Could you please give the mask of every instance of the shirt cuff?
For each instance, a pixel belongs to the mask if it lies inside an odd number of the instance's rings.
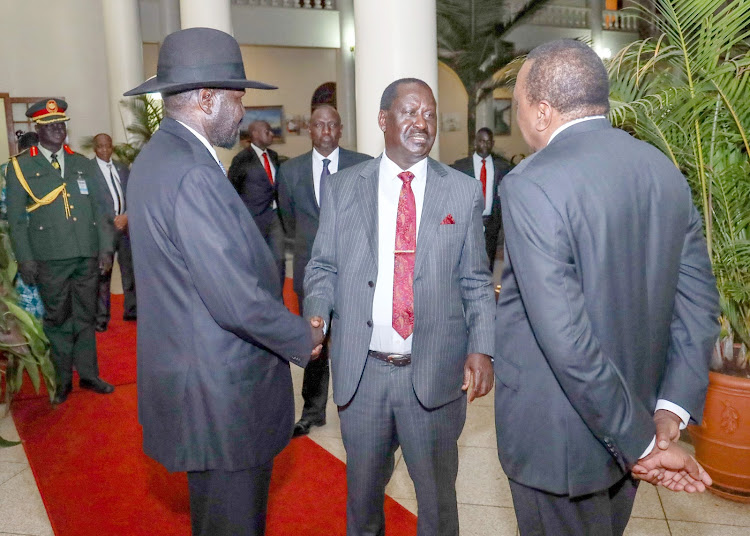
[[[682,421],[679,426],[680,430],[685,429],[689,422],[690,418],[690,414],[684,409],[678,405],[664,399],[658,399],[656,406],[655,411],[662,409],[667,410],[677,415]]]

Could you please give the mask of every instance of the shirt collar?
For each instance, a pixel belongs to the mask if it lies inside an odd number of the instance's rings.
[[[427,167],[427,157],[424,158],[406,170],[402,170],[397,164],[388,158],[385,150],[382,155],[381,168],[381,172],[385,172],[387,177],[391,177],[396,180],[400,180],[397,175],[403,171],[409,171],[413,173],[416,180],[422,177],[426,177]]]
[[[97,155],[95,158],[100,166],[106,166],[113,165],[111,158],[109,162],[106,162],[98,157]]]
[[[215,150],[205,137],[200,134],[195,130],[188,125],[182,122],[183,121],[175,120],[178,122],[191,132],[209,151],[211,155],[217,163],[223,170],[223,167],[220,162],[218,158],[217,154]]]
[[[597,115],[593,116],[588,116],[570,121],[562,125],[555,130],[550,137],[547,143],[548,146],[556,136],[566,129],[579,123],[596,119],[606,119],[605,115]]]
[[[44,145],[39,144],[38,147],[43,156],[49,161],[51,161],[51,158],[53,154],[57,155],[58,159],[58,160],[63,156],[64,152],[61,145],[61,147],[58,151],[54,152],[50,151],[43,146]]]
[[[262,155],[262,154],[267,152],[267,149],[262,149],[253,143],[252,144],[252,141],[250,145],[255,152],[260,159]]]
[[[321,163],[322,164],[323,159],[327,159],[333,162],[338,162],[339,154],[339,147],[337,147],[327,156],[322,155],[313,147],[312,151],[313,159]]]

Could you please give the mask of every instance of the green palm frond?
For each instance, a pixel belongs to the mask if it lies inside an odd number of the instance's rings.
[[[611,120],[616,124],[660,148],[686,176],[704,220],[707,242],[720,293],[722,312],[736,340],[750,346],[750,159],[750,47],[747,42],[750,37],[750,2],[742,0],[652,0],[657,15],[650,20],[661,35],[656,38],[633,43],[621,51],[609,64],[611,88]]]

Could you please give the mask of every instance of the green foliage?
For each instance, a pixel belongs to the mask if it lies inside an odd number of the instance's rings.
[[[129,142],[116,144],[113,149],[115,158],[129,167],[137,156],[141,149],[150,139],[153,134],[158,128],[160,123],[164,116],[162,101],[154,99],[146,95],[141,95],[121,101],[121,105],[126,109],[126,117],[132,118],[132,122],[125,128],[128,133]],[[82,139],[82,148],[86,150],[92,150],[94,145],[93,136]]]
[[[17,305],[18,297],[13,284],[17,269],[17,264],[11,247],[7,221],[0,221],[0,385],[5,394],[4,400],[7,412],[14,395],[20,391],[26,372],[37,394],[43,381],[46,386],[51,400],[55,394],[55,372],[50,356],[49,342],[43,331],[41,323],[31,314]],[[0,447],[12,446],[17,443],[7,441],[0,437]],[[4,178],[0,175],[0,190],[4,185]]]
[[[696,204],[703,215],[708,248],[720,293],[722,311],[728,335],[750,347],[750,158],[750,47],[747,40],[750,35],[750,3],[746,0],[652,0],[657,16],[644,11],[659,32],[658,37],[634,43],[622,50],[610,63],[612,122],[660,148],[686,176],[693,191]],[[733,366],[747,367],[747,361]]]
[[[456,73],[468,94],[467,116],[469,152],[473,151],[473,144],[476,128],[476,108],[479,103],[492,96],[494,89],[507,84],[507,79],[495,75],[515,60],[517,55],[512,43],[502,40],[512,29],[524,22],[550,0],[529,0],[524,8],[511,16],[507,11],[504,0],[437,0],[437,11],[438,57]]]

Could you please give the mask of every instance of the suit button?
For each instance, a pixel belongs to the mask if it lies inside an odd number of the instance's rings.
[[[372,320],[368,320],[366,324],[367,324],[368,327],[372,327],[373,325],[373,324]]]
[[[43,230],[44,228],[45,227],[41,226],[40,225],[39,230]]]
[[[74,217],[72,219],[74,222],[78,220],[76,219],[78,218]]]
[[[69,205],[70,210],[71,209],[74,209],[75,208],[74,205]]]
[[[368,281],[368,286],[372,288],[373,286],[374,288],[374,282],[372,281]]]
[[[71,194],[67,193],[67,195],[66,193],[67,197],[71,197]]]

